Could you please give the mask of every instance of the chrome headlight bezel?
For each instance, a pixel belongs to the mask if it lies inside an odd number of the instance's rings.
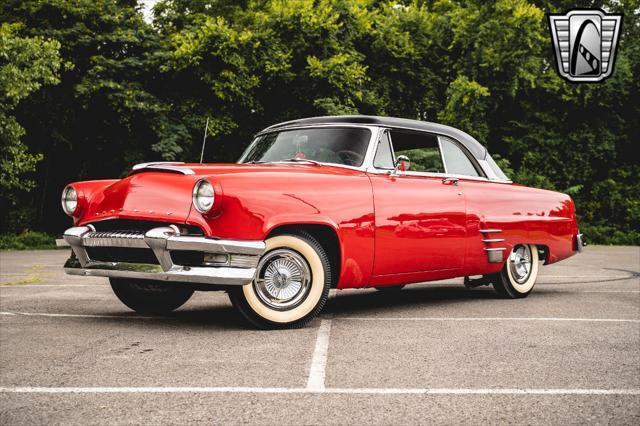
[[[69,185],[64,188],[61,197],[61,202],[63,211],[68,215],[71,216],[78,211],[78,194],[76,190],[73,186]]]
[[[192,200],[193,204],[197,211],[204,214],[210,212],[214,206],[215,200],[215,193],[213,185],[206,179],[200,179],[194,186],[192,196]]]

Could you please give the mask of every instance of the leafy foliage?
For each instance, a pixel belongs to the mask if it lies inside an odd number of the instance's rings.
[[[445,108],[437,115],[441,122],[454,126],[469,133],[474,133],[475,137],[481,140],[486,140],[489,130],[486,121],[487,98],[490,94],[489,89],[474,81],[470,81],[465,75],[459,75],[449,86],[446,92],[447,100]]]
[[[21,139],[26,132],[13,115],[13,111],[20,101],[43,85],[59,83],[58,74],[61,62],[58,52],[60,45],[57,41],[38,37],[20,37],[16,33],[20,28],[19,24],[1,23],[0,28],[0,189],[0,194],[5,201],[15,202],[14,193],[18,191],[30,191],[35,186],[35,182],[24,175],[33,172],[38,161],[42,160],[42,155],[30,153]]]
[[[37,167],[35,198],[19,191],[27,187],[13,187],[9,193],[26,207],[4,215],[3,228],[17,231],[26,226],[56,232],[65,225],[56,201],[64,184],[71,180],[120,176],[135,162],[157,160],[197,160],[205,121],[209,117],[209,141],[205,157],[209,161],[234,161],[256,131],[275,122],[312,115],[357,113],[387,115],[443,122],[467,131],[487,146],[507,173],[520,183],[568,192],[575,199],[583,229],[592,231],[591,241],[638,244],[640,231],[639,169],[635,147],[640,130],[640,25],[637,0],[588,1],[578,5],[625,13],[615,72],[611,78],[600,84],[570,84],[556,74],[546,13],[564,12],[577,5],[564,0],[393,0],[162,0],[156,5],[154,24],[144,23],[135,0],[6,0],[0,6],[0,18],[18,38],[58,44],[62,65],[52,70],[61,83],[36,88],[14,108],[13,116],[28,132],[22,138],[28,149],[17,148],[12,158],[31,152],[45,155]],[[2,133],[14,132],[9,121],[3,121]]]
[[[45,233],[28,230],[20,234],[12,234],[0,235],[0,250],[21,250],[44,249],[51,249],[56,248],[55,239],[53,236]]]

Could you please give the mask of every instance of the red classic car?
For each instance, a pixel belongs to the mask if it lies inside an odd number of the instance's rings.
[[[573,255],[583,247],[571,198],[564,194],[514,184],[505,176],[482,145],[466,133],[444,125],[404,119],[362,116],[304,118],[275,125],[259,132],[236,164],[139,163],[125,179],[76,182],[63,189],[62,206],[75,224],[63,234],[73,253],[64,268],[68,274],[108,277],[119,300],[137,312],[166,313],[184,304],[195,290],[226,290],[234,307],[253,325],[264,328],[304,326],[322,310],[331,289],[374,287],[382,291],[396,291],[407,284],[465,276],[466,286],[492,284],[499,295],[508,298],[526,298],[535,284],[540,262],[550,264]]]

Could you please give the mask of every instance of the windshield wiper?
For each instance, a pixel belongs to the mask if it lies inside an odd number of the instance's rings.
[[[282,162],[306,162],[312,164],[316,166],[321,166],[321,163],[317,161],[308,159],[300,158],[291,158],[287,159],[279,160]]]

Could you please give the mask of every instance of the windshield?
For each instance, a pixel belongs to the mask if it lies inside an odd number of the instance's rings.
[[[250,147],[241,160],[242,163],[256,162],[305,161],[337,164],[358,167],[362,165],[371,135],[369,129],[359,128],[307,128],[268,133],[258,137]]]

